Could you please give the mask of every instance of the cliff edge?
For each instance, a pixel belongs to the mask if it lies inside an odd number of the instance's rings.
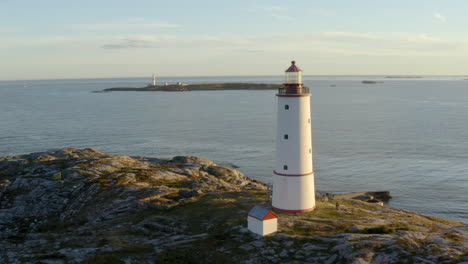
[[[246,228],[246,213],[254,205],[269,206],[270,197],[267,185],[249,178],[233,168],[221,166],[209,160],[191,156],[180,156],[169,159],[134,157],[107,154],[94,149],[63,149],[11,157],[0,158],[0,263],[457,263],[468,261],[467,250],[468,224],[451,221],[337,196],[318,196],[316,211],[305,214],[280,214],[279,232],[263,238],[250,233]]]

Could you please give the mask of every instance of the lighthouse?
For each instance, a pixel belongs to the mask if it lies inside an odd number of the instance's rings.
[[[315,206],[315,194],[314,175],[312,157],[311,119],[310,102],[311,93],[308,88],[303,87],[302,78],[302,70],[292,61],[290,66],[285,73],[285,82],[283,87],[279,89],[276,95],[278,99],[277,110],[276,162],[274,172],[272,202],[273,209],[280,212],[289,213],[302,213],[314,210]]]
[[[156,86],[156,77],[154,73],[152,76],[152,86]]]

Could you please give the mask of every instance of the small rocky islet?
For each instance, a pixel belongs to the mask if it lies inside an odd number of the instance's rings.
[[[317,195],[317,209],[310,213],[298,214],[280,214],[278,232],[262,238],[246,229],[246,214],[253,205],[262,205],[268,208],[271,199],[269,186],[247,177],[232,167],[221,166],[209,160],[191,156],[179,156],[168,159],[115,155],[88,148],[84,149],[63,149],[18,156],[0,158],[0,263],[253,263],[468,263],[468,224],[442,219],[353,199],[349,196]],[[371,194],[363,194],[360,199],[373,198]]]

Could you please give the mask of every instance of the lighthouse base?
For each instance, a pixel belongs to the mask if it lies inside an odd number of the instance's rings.
[[[291,210],[276,208],[277,207],[272,207],[273,209],[274,210],[281,213],[305,213],[310,212],[316,209],[315,208],[315,207],[309,209],[297,210]]]
[[[272,207],[280,212],[289,213],[303,213],[313,211],[316,205],[315,202],[314,174],[313,172],[299,176],[290,176],[292,175],[285,176],[275,172],[274,179],[272,197]]]

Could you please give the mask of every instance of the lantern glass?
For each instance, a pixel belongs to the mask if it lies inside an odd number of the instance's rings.
[[[285,76],[286,78],[285,83],[302,83],[302,72],[300,71],[298,72],[286,72]]]

